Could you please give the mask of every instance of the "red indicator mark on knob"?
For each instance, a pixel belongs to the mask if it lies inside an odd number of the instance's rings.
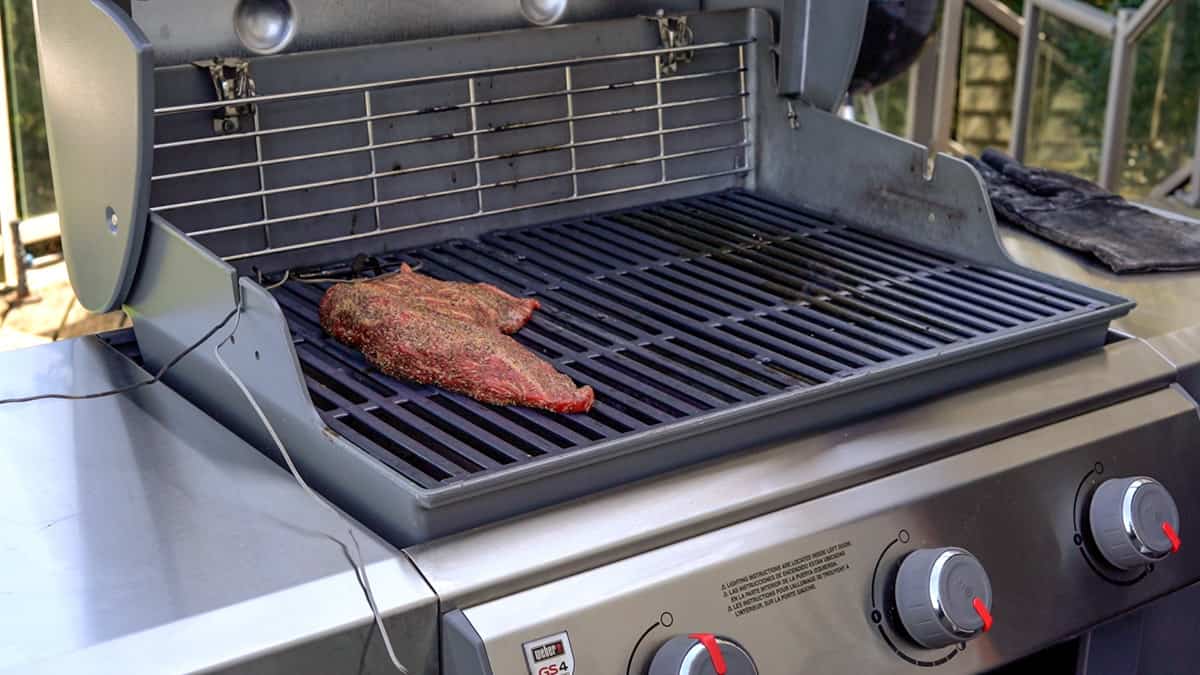
[[[983,632],[988,632],[992,629],[993,623],[993,618],[989,610],[984,602],[981,598],[975,597],[972,603],[973,607],[983,622]]]
[[[1171,543],[1171,552],[1176,553],[1181,549],[1181,541],[1175,530],[1169,522],[1164,521],[1162,524],[1162,530]]]
[[[689,637],[698,641],[705,647],[717,675],[726,675],[727,669],[724,657],[721,651],[715,635],[711,634],[698,634],[690,634]]]

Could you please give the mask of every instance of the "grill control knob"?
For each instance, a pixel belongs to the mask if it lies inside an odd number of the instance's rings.
[[[931,649],[941,648],[969,640],[992,628],[992,591],[989,578],[981,563],[971,554],[960,548],[920,549],[908,555],[902,562],[898,573],[895,590],[896,607],[904,628],[913,641],[923,647]]]
[[[1149,477],[1109,479],[1101,484],[1093,496],[1089,509],[1089,524],[1094,543],[1105,560],[1118,569],[1130,570],[1162,559],[1180,549],[1178,509],[1172,497],[1162,484]]]
[[[665,643],[654,656],[647,675],[758,675],[758,671],[749,653],[740,645],[729,638],[708,634],[697,633],[673,638]]]

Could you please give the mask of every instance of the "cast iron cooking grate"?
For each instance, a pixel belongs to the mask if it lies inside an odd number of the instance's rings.
[[[394,269],[405,261],[440,279],[491,283],[519,296],[536,296],[544,307],[515,338],[579,382],[594,386],[598,401],[590,414],[567,416],[526,409],[488,406],[451,392],[394,379],[370,367],[359,353],[322,334],[316,313],[325,286],[290,282],[273,291],[293,330],[295,346],[314,403],[327,426],[426,489],[448,485],[489,471],[531,461],[759,400],[789,390],[814,388],[919,359],[930,359],[946,348],[1011,333],[1107,306],[1090,298],[1008,272],[959,262],[851,228],[808,211],[741,190],[662,203],[561,223],[494,232],[475,240],[455,240],[381,257],[382,269]],[[322,269],[325,274],[346,274],[347,264]]]

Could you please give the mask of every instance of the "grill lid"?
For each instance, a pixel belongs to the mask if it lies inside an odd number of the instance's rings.
[[[37,41],[48,139],[64,252],[74,290],[84,308],[98,313],[120,307],[128,292],[140,256],[148,211],[153,137],[152,107],[154,99],[153,56],[149,41],[128,15],[107,0],[52,0],[35,3]]]

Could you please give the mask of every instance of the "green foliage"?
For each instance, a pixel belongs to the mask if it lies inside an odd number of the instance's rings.
[[[1197,93],[1200,89],[1200,12],[1200,0],[1177,0],[1156,21],[1138,43],[1127,137],[1127,164],[1124,171],[1124,192],[1142,194],[1182,165],[1191,152],[1197,121]],[[1063,61],[1071,66],[1070,74],[1058,73],[1063,82],[1081,97],[1083,103],[1071,116],[1069,123],[1082,143],[1098,148],[1102,137],[1112,50],[1108,40],[1076,28],[1066,28],[1063,22],[1047,19],[1043,25],[1049,41],[1061,52]],[[1121,8],[1137,8],[1141,0],[1092,0],[1092,4],[1114,14]],[[1091,170],[1097,158],[1092,154]]]
[[[2,13],[9,83],[9,98],[13,135],[14,157],[17,164],[18,187],[22,217],[53,211],[55,206],[51,172],[44,125],[31,0],[3,0]]]

